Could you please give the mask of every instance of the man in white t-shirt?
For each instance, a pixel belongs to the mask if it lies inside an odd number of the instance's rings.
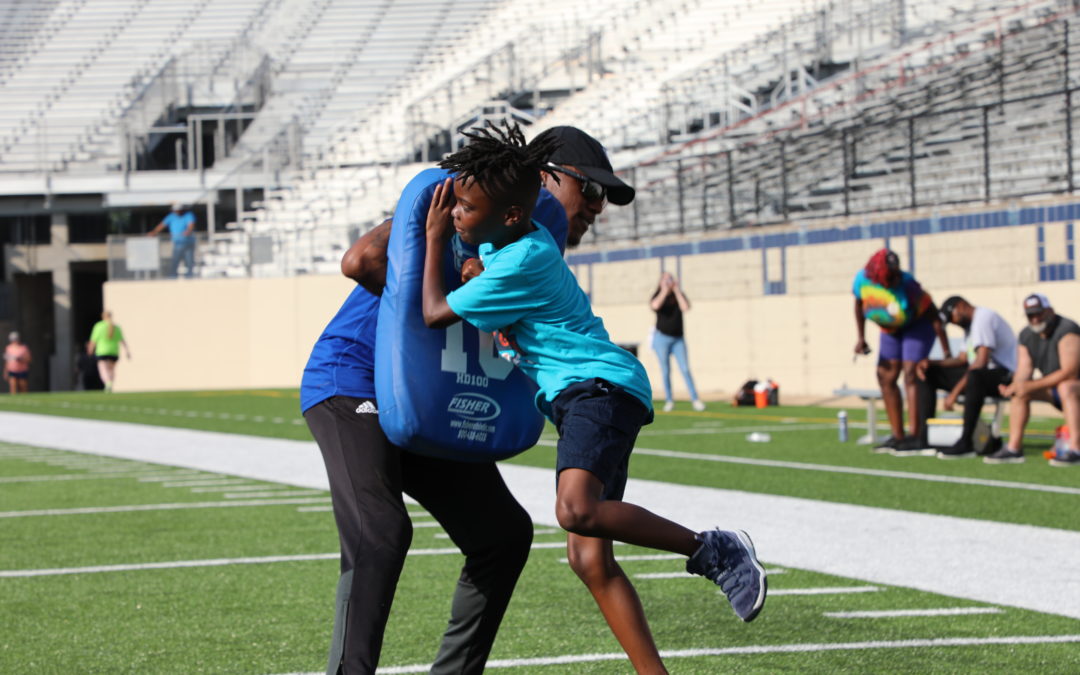
[[[942,324],[955,323],[965,330],[964,350],[956,357],[940,360],[924,360],[917,365],[921,426],[925,430],[925,421],[934,416],[936,407],[936,391],[940,389],[948,392],[943,405],[945,410],[952,410],[963,393],[963,431],[960,439],[953,447],[934,451],[924,442],[922,448],[893,455],[936,454],[941,460],[974,456],[973,436],[986,397],[998,396],[999,385],[1010,383],[1017,364],[1017,343],[1014,331],[999,314],[986,307],[975,307],[960,296],[951,296],[939,307]],[[985,452],[992,453],[1000,446],[1001,440],[993,437]]]

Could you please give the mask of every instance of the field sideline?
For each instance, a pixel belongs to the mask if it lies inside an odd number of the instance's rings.
[[[1075,672],[1080,666],[1080,556],[1080,526],[1074,518],[1080,471],[1048,469],[1034,456],[1022,467],[988,467],[974,463],[874,456],[851,444],[839,448],[825,410],[741,411],[719,409],[710,414],[664,414],[642,439],[631,474],[657,480],[632,479],[627,497],[693,527],[736,526],[750,531],[767,566],[783,573],[771,579],[772,598],[759,622],[741,627],[714,598],[710,626],[737,643],[693,640],[695,632],[662,607],[684,590],[697,600],[710,592],[687,578],[674,593],[665,585],[659,611],[651,608],[652,584],[686,575],[670,562],[628,563],[664,567],[637,582],[674,672],[771,672],[789,667],[818,672],[855,668],[956,672],[968,667],[935,667],[926,654],[984,654],[962,661],[974,670],[1005,672],[1036,665],[1043,672]],[[196,510],[219,510],[223,519],[253,509],[289,509],[322,518],[321,527],[333,531],[325,510],[325,474],[313,442],[15,413],[0,413],[0,440],[17,444],[0,453],[0,480],[15,503],[0,498],[0,526],[23,551],[6,556],[0,568],[0,583],[12,589],[33,579],[165,574],[176,567],[252,570],[302,564],[333,568],[334,541],[323,536],[323,546],[276,552],[264,544],[251,555],[164,558],[146,550],[127,568],[119,555],[57,555],[49,565],[50,546],[35,557],[24,550],[34,544],[10,530],[15,521],[86,522],[87,518],[125,518],[123,509],[139,506],[145,518],[172,508],[175,518]],[[217,480],[268,483],[237,490],[229,504],[200,492],[186,499],[141,503],[102,495],[89,504],[60,499],[31,510],[10,488],[31,486],[33,473],[12,463],[41,447],[176,467],[209,481],[205,474],[225,474]],[[529,576],[562,546],[560,533],[545,528],[499,638],[491,667],[530,672],[625,672],[625,661],[572,583],[573,606],[582,606],[585,643],[542,640],[505,658],[515,625],[541,611],[529,591]],[[552,441],[545,438],[540,447],[502,466],[509,484],[540,527],[553,525]],[[832,613],[878,626],[874,631],[823,631],[820,620],[785,618],[785,607],[804,602],[814,609],[835,604],[836,584],[848,587],[854,609]],[[432,654],[430,634],[412,659],[400,639],[411,633],[392,619],[403,635],[387,635],[386,672],[424,672],[422,656]],[[248,664],[186,672],[316,672],[323,647],[316,639],[303,658],[274,659],[279,666]],[[455,555],[432,554],[410,558],[399,599],[404,612],[413,602],[409,569],[437,559],[452,582]],[[417,540],[439,535],[439,530],[418,525],[416,553],[446,550],[445,538],[428,547]],[[314,635],[327,630],[325,596],[312,603]],[[829,578],[810,593],[784,586],[815,574]],[[898,615],[871,599],[895,595],[911,606]],[[769,430],[774,442],[754,445],[742,439],[748,429]],[[984,500],[989,517],[977,518],[972,499]],[[160,666],[143,672],[185,672]],[[123,405],[118,398],[97,405]],[[169,415],[189,420],[201,415]]]

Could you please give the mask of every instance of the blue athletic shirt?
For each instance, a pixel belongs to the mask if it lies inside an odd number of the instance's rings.
[[[301,412],[331,397],[340,395],[358,398],[375,398],[374,375],[375,338],[380,299],[357,285],[317,340],[304,370],[300,390]]]
[[[194,237],[190,235],[185,236],[184,233],[190,224],[195,221],[195,217],[193,213],[189,212],[178,214],[174,212],[170,212],[163,220],[170,232],[172,241],[185,241]]]
[[[502,355],[516,364],[540,387],[535,400],[537,408],[550,419],[550,403],[569,385],[592,378],[601,378],[626,390],[651,410],[651,386],[643,366],[630,352],[612,343],[602,321],[592,313],[589,301],[564,261],[554,240],[546,229],[533,221],[534,231],[498,250],[489,244],[481,245],[479,250],[485,271],[448,295],[447,301],[452,311],[482,331],[497,332],[496,342]]]

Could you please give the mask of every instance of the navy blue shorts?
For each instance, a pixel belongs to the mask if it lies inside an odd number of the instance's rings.
[[[603,500],[622,500],[628,476],[629,459],[640,428],[653,420],[653,412],[634,396],[621,388],[601,379],[593,378],[569,386],[556,397],[551,406],[552,419],[559,434],[557,465],[557,474],[568,468],[584,469],[594,474],[604,483]]]

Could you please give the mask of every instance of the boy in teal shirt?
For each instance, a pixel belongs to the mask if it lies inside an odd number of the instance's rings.
[[[623,502],[629,458],[640,427],[652,421],[651,389],[644,368],[631,354],[612,343],[547,231],[531,222],[530,214],[540,186],[539,175],[556,146],[549,137],[527,144],[516,126],[503,131],[492,127],[467,134],[473,142],[439,164],[457,175],[436,188],[427,221],[427,246],[423,285],[423,309],[426,325],[441,328],[464,318],[481,330],[496,332],[499,349],[537,382],[536,406],[556,425],[558,437],[556,516],[566,532],[569,563],[589,589],[637,672],[666,673],[634,588],[613,557],[612,540],[688,555],[687,571],[705,576],[721,586],[739,617],[751,622],[761,610],[766,596],[766,576],[747,533],[715,530],[697,533],[638,506]],[[463,240],[479,246],[484,272],[447,296],[441,266],[446,243],[455,229]]]

